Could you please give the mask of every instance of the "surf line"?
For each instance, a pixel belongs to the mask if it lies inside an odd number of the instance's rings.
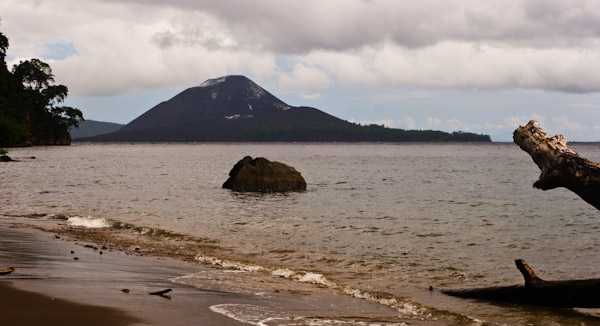
[[[210,265],[253,273],[259,273],[286,278],[291,280],[323,286],[331,289],[338,290],[357,299],[362,299],[371,302],[388,306],[403,314],[404,316],[418,319],[431,317],[426,308],[416,303],[389,296],[383,298],[379,297],[375,294],[346,286],[333,281],[327,278],[323,274],[307,271],[295,271],[284,268],[272,268],[232,261],[224,260],[214,257],[207,256],[200,254],[194,258],[202,264]]]

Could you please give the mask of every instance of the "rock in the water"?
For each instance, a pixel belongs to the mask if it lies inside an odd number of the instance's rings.
[[[0,162],[9,162],[13,160],[8,156],[4,155],[3,155],[1,156],[0,157]]]
[[[261,157],[254,159],[250,156],[246,156],[235,165],[229,174],[229,178],[222,187],[236,191],[261,192],[275,192],[300,191],[306,189],[306,182],[299,172],[292,167],[279,162],[273,162]]]

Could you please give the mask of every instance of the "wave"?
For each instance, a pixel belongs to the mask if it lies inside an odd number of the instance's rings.
[[[224,260],[214,257],[207,256],[200,254],[194,258],[201,263],[211,265],[253,273],[261,273],[284,278],[300,282],[313,284],[340,291],[355,298],[366,300],[371,302],[388,306],[398,311],[405,317],[424,320],[433,317],[427,308],[419,304],[406,299],[397,297],[390,294],[365,291],[347,286],[330,279],[319,273],[308,271],[296,271],[284,268],[275,268],[249,264],[239,262]]]
[[[107,228],[112,227],[112,222],[111,222],[104,218],[100,218],[89,216],[71,216],[73,217],[68,217],[66,221],[68,225],[73,226],[79,226],[89,228]]]
[[[268,277],[276,277],[296,282],[334,290],[354,298],[364,300],[373,303],[387,306],[399,312],[402,318],[418,321],[430,321],[457,317],[449,316],[447,312],[422,305],[409,299],[382,292],[362,290],[332,279],[317,271],[298,270],[247,263],[220,257],[218,253],[228,249],[220,247],[217,240],[191,236],[158,228],[146,227],[99,217],[85,216],[71,216],[48,214],[41,214],[33,219],[66,221],[68,225],[101,230],[101,233],[94,232],[94,236],[114,240],[113,245],[133,254],[163,255],[177,259],[176,257],[186,260],[191,257],[200,264],[216,266],[232,271],[259,274]],[[245,291],[244,286],[240,286],[235,277],[229,280],[227,276],[219,275],[213,275],[209,272],[205,275],[189,275],[181,276],[171,280],[172,282],[196,286],[195,278],[201,278],[222,281],[218,284],[234,291]],[[357,323],[331,321],[330,324],[304,319],[299,324],[306,325],[352,325]],[[482,321],[462,315],[461,320],[468,320],[469,325],[475,324],[480,325]],[[294,325],[294,323],[283,323],[272,320],[263,325]],[[115,237],[113,236],[123,230],[128,235],[134,237]],[[303,317],[285,317],[287,321],[293,321]],[[265,293],[253,293],[258,296]],[[78,236],[84,235],[78,232]]]
[[[222,267],[228,269],[273,276],[303,283],[307,283],[339,291],[352,297],[391,307],[400,313],[405,317],[420,320],[426,320],[432,317],[430,309],[409,300],[386,293],[366,291],[354,288],[337,282],[320,273],[311,271],[293,270],[285,268],[276,268],[244,263],[201,254],[197,254],[194,259],[202,264]],[[68,225],[89,228],[108,228],[116,230],[132,230],[142,236],[157,236],[166,239],[189,240],[193,237],[157,228],[142,227],[127,223],[109,220],[101,217],[84,216],[70,216],[58,215],[51,217],[55,219],[66,220]]]
[[[256,326],[294,326],[298,325],[315,326],[349,325],[356,326],[382,325],[389,326],[408,326],[405,322],[397,323],[376,322],[378,323],[359,321],[354,319],[348,320],[317,318],[301,316],[283,316],[281,312],[276,312],[264,307],[247,304],[220,304],[209,307],[211,311],[228,317],[239,322]]]

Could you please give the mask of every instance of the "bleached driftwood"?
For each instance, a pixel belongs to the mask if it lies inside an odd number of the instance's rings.
[[[541,175],[533,186],[539,189],[546,190],[560,187],[564,187],[572,191],[594,207],[600,210],[600,164],[591,162],[567,147],[565,137],[561,135],[551,137],[540,128],[538,121],[532,120],[527,125],[518,127],[513,134],[514,142],[530,155],[541,170]]]
[[[583,157],[567,147],[565,137],[561,135],[550,137],[539,126],[538,121],[532,120],[527,125],[517,128],[513,135],[514,142],[530,155],[541,171],[539,179],[534,183],[534,187],[544,190],[560,187],[564,187],[572,191],[594,207],[600,210],[600,164],[594,163]],[[563,307],[600,308],[600,279],[552,281],[541,280],[524,260],[518,258],[515,262],[525,281],[525,285],[452,290],[441,290],[446,294],[458,297]]]
[[[443,293],[457,297],[488,300],[518,303],[523,303],[550,306],[563,307],[600,308],[600,279],[575,280],[553,281],[547,281],[540,279],[524,260],[520,259],[515,261],[517,267],[521,272],[525,280],[525,285],[519,285],[500,287],[492,287],[472,289],[450,290],[442,290]]]

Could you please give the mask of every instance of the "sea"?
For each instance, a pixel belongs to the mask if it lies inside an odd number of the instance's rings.
[[[511,143],[179,143],[103,144],[78,143],[65,147],[11,148],[9,155],[20,162],[0,165],[0,215],[60,214],[94,223],[123,222],[146,228],[175,232],[212,241],[218,249],[208,254],[198,251],[197,262],[250,272],[265,272],[297,282],[305,282],[396,309],[400,315],[416,315],[422,320],[438,320],[437,314],[456,314],[477,325],[600,325],[600,309],[564,309],[488,302],[455,298],[440,294],[438,290],[523,284],[523,278],[515,266],[514,259],[525,259],[541,278],[549,280],[600,278],[600,212],[564,188],[543,191],[531,187],[541,172],[529,155]],[[308,183],[305,192],[263,194],[234,192],[221,188],[235,162],[248,155],[286,163],[299,171]],[[592,161],[600,162],[600,143],[573,143],[570,147]]]

